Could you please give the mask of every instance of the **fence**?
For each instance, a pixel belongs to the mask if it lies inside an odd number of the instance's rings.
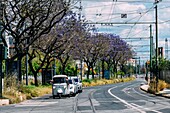
[[[168,71],[161,71],[160,74],[160,79],[165,81],[169,83],[170,83],[170,71],[166,70]]]

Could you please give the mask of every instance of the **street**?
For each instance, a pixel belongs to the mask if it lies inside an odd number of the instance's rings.
[[[55,98],[57,99],[52,99],[51,95],[46,95],[40,98],[36,98],[31,100],[25,101],[21,103],[7,106],[1,106],[0,109],[0,113],[169,113],[170,111],[170,100],[166,98],[162,97],[158,97],[154,95],[150,94],[147,94],[147,93],[140,90],[140,84],[145,82],[140,78],[132,82],[125,83],[121,83],[109,85],[93,87],[84,88],[82,93],[78,94],[74,97],[64,97],[61,99]]]

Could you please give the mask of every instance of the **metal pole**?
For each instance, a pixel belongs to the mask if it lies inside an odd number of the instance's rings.
[[[54,58],[54,75],[56,75],[56,58]]]
[[[156,34],[155,32],[156,38],[156,91],[158,91],[157,87],[158,85],[158,18],[157,7],[157,3],[155,6],[155,17],[156,21],[155,26]]]
[[[140,56],[139,58],[139,76],[140,74]]]
[[[80,71],[81,81],[82,79],[82,67],[83,69],[82,64],[82,58],[80,61],[81,68],[80,66]]]
[[[152,62],[153,48],[153,42],[152,29],[152,25],[150,25],[150,79],[152,76]]]
[[[135,58],[135,63],[136,75],[137,77],[137,60]]]
[[[82,58],[81,56],[80,63],[81,67],[80,68],[80,75],[81,77],[80,77],[82,81],[82,77],[83,75],[82,72],[83,74],[82,69],[83,71],[82,67],[83,69],[82,62]],[[81,10],[82,12],[81,0],[79,2],[80,7],[79,10],[79,21],[81,21]]]
[[[2,75],[3,77],[2,73],[3,75],[2,70],[2,49],[3,45],[1,43],[0,45],[0,54],[1,52],[0,59],[0,98],[2,98]],[[1,33],[1,32],[0,31],[0,33]]]
[[[28,49],[25,51],[27,52],[26,55],[26,85],[28,85]]]

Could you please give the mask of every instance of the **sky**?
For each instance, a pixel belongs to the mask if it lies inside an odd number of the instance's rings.
[[[118,35],[130,45],[131,45],[133,50],[136,51],[137,55],[136,57],[141,57],[141,60],[149,60],[150,40],[150,25],[152,25],[152,33],[155,44],[155,24],[154,24],[156,20],[155,17],[155,7],[157,4],[158,18],[158,45],[159,47],[163,47],[165,52],[165,41],[166,37],[168,40],[168,44],[169,44],[170,36],[170,0],[156,0],[160,2],[156,4],[155,5],[155,0],[82,0],[78,0],[77,6],[79,7],[80,6],[79,2],[81,1],[82,10],[81,13],[89,22],[90,23],[113,23],[108,25],[104,24],[95,24],[95,25],[98,30],[98,32],[107,33],[111,33],[117,35]],[[122,18],[121,15],[125,13],[127,17]],[[170,44],[167,49],[170,50]],[[170,58],[170,54],[169,53],[168,58]],[[164,56],[168,56],[165,54],[164,52]]]

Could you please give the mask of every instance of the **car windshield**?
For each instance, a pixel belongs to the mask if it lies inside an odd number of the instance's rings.
[[[77,82],[78,82],[78,78],[74,78],[74,81]]]
[[[58,78],[53,78],[53,83],[66,83],[66,78],[64,77],[56,77]]]
[[[69,84],[73,84],[73,81],[70,79],[68,80]]]

